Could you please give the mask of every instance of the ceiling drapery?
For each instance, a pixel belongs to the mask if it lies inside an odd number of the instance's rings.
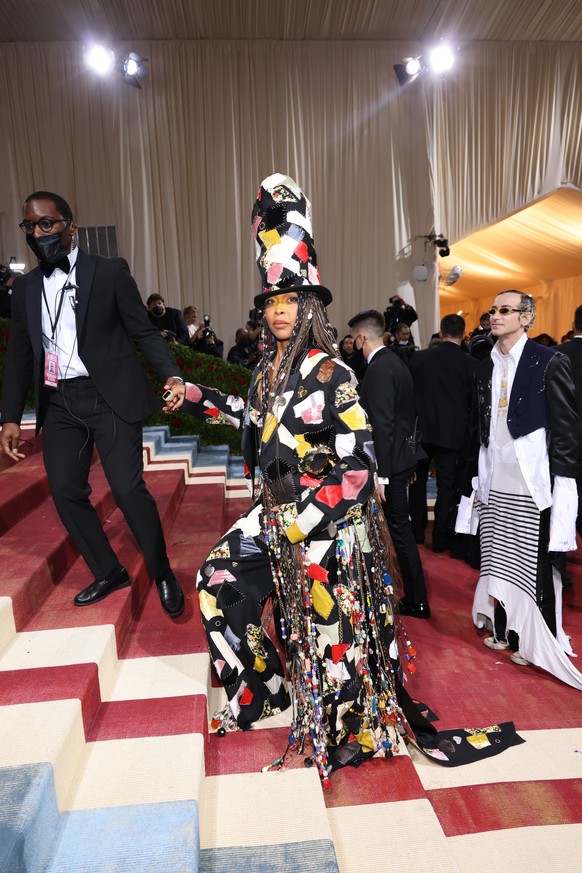
[[[26,195],[37,188],[55,190],[70,199],[80,224],[116,224],[120,251],[129,261],[143,296],[159,291],[171,306],[192,304],[210,313],[216,330],[228,345],[237,327],[245,323],[259,282],[250,230],[250,211],[261,179],[274,171],[289,173],[302,185],[313,204],[314,232],[322,279],[335,293],[330,316],[342,337],[350,317],[365,307],[385,308],[391,295],[398,292],[417,306],[427,335],[433,328],[437,313],[434,285],[427,284],[416,301],[411,283],[411,239],[430,230],[432,214],[421,99],[400,91],[390,66],[409,46],[379,43],[238,42],[141,42],[132,47],[150,59],[151,74],[142,91],[126,87],[120,79],[99,82],[82,69],[80,44],[9,45],[0,54],[0,113],[12,121],[13,137],[0,140],[0,164],[9,169],[6,186],[0,192],[0,211],[7,217],[2,232],[4,246],[30,263],[24,239],[16,228],[20,204]]]

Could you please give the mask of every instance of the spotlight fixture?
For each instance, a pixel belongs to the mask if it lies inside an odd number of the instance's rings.
[[[100,76],[106,76],[113,72],[115,64],[115,56],[113,51],[100,44],[94,44],[84,48],[84,60],[88,69]]]
[[[401,63],[395,64],[393,67],[400,85],[403,86],[415,80],[422,70],[421,59],[417,57],[417,58],[404,58]]]
[[[140,89],[139,79],[144,78],[149,73],[144,64],[149,60],[132,51],[128,55],[116,56],[114,51],[101,45],[96,44],[84,48],[84,58],[86,67],[98,75],[104,77],[116,72],[120,73],[123,77],[125,82],[133,87]]]
[[[129,55],[123,58],[118,66],[118,68],[122,74],[126,83],[141,90],[141,86],[139,83],[139,79],[146,77],[148,73],[147,68],[143,65],[149,60],[132,51]]]
[[[429,56],[429,69],[434,73],[438,75],[442,75],[452,68],[454,61],[454,55],[449,45],[445,43],[441,43],[430,51]]]
[[[447,270],[443,272],[439,273],[439,277],[447,286],[451,286],[455,284],[461,278],[463,274],[463,270],[460,265],[456,265]]]
[[[427,58],[422,56],[403,58],[400,63],[393,65],[399,84],[403,87],[413,81],[422,73],[432,73],[439,76],[443,75],[452,68],[455,58],[453,50],[447,43],[442,42],[429,51]]]

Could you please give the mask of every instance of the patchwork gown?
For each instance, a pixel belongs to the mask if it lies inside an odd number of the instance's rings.
[[[343,362],[313,348],[291,373],[283,396],[275,399],[263,422],[254,404],[203,386],[187,384],[183,411],[215,423],[229,423],[242,430],[242,448],[248,470],[257,473],[254,503],[213,548],[199,571],[197,583],[201,612],[214,665],[227,693],[231,715],[241,729],[293,703],[293,716],[289,742],[302,752],[305,746],[325,780],[332,769],[379,754],[391,757],[405,728],[397,696],[401,679],[398,638],[402,633],[394,612],[394,581],[384,518],[373,498],[375,459],[370,427],[359,401],[354,374]],[[283,667],[265,615],[267,602],[273,602],[275,624],[286,663]],[[403,654],[413,671],[414,649],[402,638]],[[248,397],[258,397],[261,375],[255,370]]]

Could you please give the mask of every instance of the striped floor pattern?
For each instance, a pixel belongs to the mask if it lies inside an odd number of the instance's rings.
[[[582,830],[582,695],[537,669],[512,665],[506,652],[489,652],[469,618],[477,572],[463,563],[421,547],[433,615],[429,622],[407,619],[407,630],[418,652],[416,674],[409,681],[409,691],[437,711],[440,728],[477,727],[512,719],[525,743],[478,764],[450,769],[438,767],[409,745],[393,761],[373,760],[356,770],[348,768],[334,774],[330,791],[322,791],[316,772],[294,758],[284,772],[261,772],[285,747],[290,715],[283,713],[253,731],[219,736],[208,732],[208,715],[225,699],[210,666],[194,591],[196,570],[209,549],[248,502],[238,462],[229,460],[226,449],[199,449],[196,439],[170,439],[165,427],[145,433],[146,478],[160,510],[173,566],[187,594],[186,613],[174,622],[163,613],[134,542],[113,503],[97,458],[92,469],[93,498],[113,544],[135,583],[91,608],[75,609],[71,599],[88,581],[87,571],[61,527],[51,502],[36,439],[27,459],[0,472],[0,873],[155,872],[358,873],[363,870],[453,873],[579,873]],[[564,621],[575,651],[582,649],[582,546],[567,562],[574,586],[565,592]]]

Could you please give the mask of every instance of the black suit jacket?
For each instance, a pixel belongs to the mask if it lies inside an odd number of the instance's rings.
[[[412,378],[407,366],[387,348],[381,348],[374,356],[365,371],[360,390],[360,400],[367,413],[372,425],[374,446],[377,458],[379,477],[389,477],[414,468],[418,460],[425,457],[425,453],[419,447],[415,452],[409,441],[415,430],[415,416]]]
[[[437,346],[417,352],[411,358],[409,368],[413,378],[415,402],[421,438],[423,442],[458,451],[462,447],[467,435],[476,361],[454,342],[444,341]]]
[[[578,428],[578,456],[582,461],[582,338],[575,338],[570,341],[557,346],[556,349],[564,354],[570,359],[575,386],[577,407],[579,415]]]
[[[76,265],[77,305],[75,310],[79,355],[100,394],[118,415],[127,422],[138,422],[153,413],[160,406],[133,346],[134,342],[148,363],[162,381],[180,372],[162,336],[150,323],[136,284],[124,259],[93,256],[79,250]],[[42,289],[43,275],[38,267],[25,276],[16,278],[13,285],[11,331],[6,355],[4,379],[2,421],[20,423],[30,382],[34,378],[37,421],[37,433],[42,424],[42,408],[39,401],[44,377],[44,349],[42,343]]]

